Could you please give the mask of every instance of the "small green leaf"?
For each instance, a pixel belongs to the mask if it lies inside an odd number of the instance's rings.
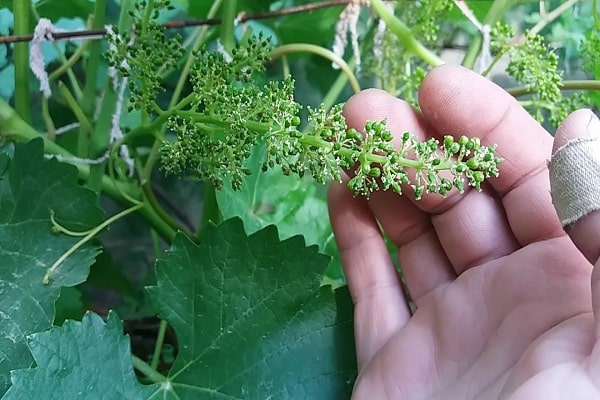
[[[356,370],[352,329],[352,306],[346,287],[337,292],[337,300],[329,288],[320,286],[321,275],[328,261],[326,256],[318,254],[315,247],[306,248],[303,239],[296,237],[280,242],[275,228],[271,226],[247,237],[239,218],[209,229],[201,246],[196,246],[183,235],[177,236],[168,255],[157,263],[157,285],[147,290],[161,317],[172,325],[178,337],[179,353],[169,375],[170,383],[180,399],[218,399],[229,398],[252,399],[276,398],[297,399],[345,399],[349,397]]]
[[[38,367],[33,369],[14,371],[11,376],[13,385],[2,399],[7,400],[38,399],[126,399],[130,400],[151,398],[161,390],[161,385],[143,386],[137,382],[132,366],[129,338],[123,335],[123,324],[116,314],[111,312],[106,323],[96,314],[88,313],[84,316],[82,322],[68,321],[61,327],[54,328],[48,331],[31,335],[28,344]],[[166,398],[161,395],[155,398]]]
[[[17,144],[13,155],[0,182],[0,265],[0,395],[9,387],[9,371],[29,366],[33,362],[25,340],[27,335],[47,329],[52,325],[55,315],[54,305],[62,286],[73,286],[83,282],[98,250],[93,246],[84,246],[63,262],[54,272],[48,285],[42,283],[46,270],[79,239],[52,232],[50,220],[50,209],[54,210],[56,218],[73,230],[87,230],[101,222],[102,214],[96,194],[77,185],[78,175],[75,167],[43,158],[43,144],[40,138],[26,144]]]

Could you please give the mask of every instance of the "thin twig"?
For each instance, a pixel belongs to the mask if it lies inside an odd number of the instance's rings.
[[[301,13],[309,12],[324,8],[347,5],[354,0],[330,0],[328,1],[316,2],[282,9],[270,12],[248,13],[240,13],[236,19],[238,23],[243,23],[252,20],[257,20],[266,19]],[[87,30],[56,32],[52,35],[53,40],[92,39],[98,39],[103,37],[106,33],[106,29],[94,29]],[[168,22],[162,25],[168,29],[178,29],[195,26],[205,26],[218,25],[222,22],[220,18],[208,18],[204,19],[185,20]],[[32,40],[33,35],[25,35],[13,36],[0,36],[0,43],[8,43],[27,42]]]

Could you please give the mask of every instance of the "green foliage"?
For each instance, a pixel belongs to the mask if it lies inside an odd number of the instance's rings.
[[[244,178],[241,190],[234,190],[227,185],[221,190],[216,193],[219,209],[224,219],[229,219],[235,217],[241,218],[248,233],[253,233],[270,225],[276,225],[282,240],[301,234],[308,245],[318,245],[320,251],[332,257],[331,263],[323,277],[324,283],[337,287],[345,283],[340,273],[341,267],[338,250],[334,241],[331,226],[323,222],[329,220],[325,194],[309,179],[291,179],[283,174],[280,170],[274,169],[261,173],[262,159],[264,155],[264,146],[256,146],[247,164],[252,174]]]
[[[76,242],[75,238],[51,232],[50,210],[54,210],[58,220],[74,229],[87,229],[98,223],[102,216],[102,211],[98,208],[96,194],[77,185],[76,169],[72,166],[59,163],[55,160],[43,160],[42,140],[38,139],[27,144],[17,144],[13,158],[9,162],[6,153],[0,153],[5,164],[0,170],[0,260],[0,347],[2,356],[0,360],[0,393],[4,393],[9,385],[9,372],[14,369],[28,367],[32,361],[26,342],[27,335],[48,329],[53,323],[55,316],[54,304],[58,297],[62,286],[74,286],[84,281],[98,249],[95,245],[81,248],[57,267],[51,275],[50,283],[46,285],[42,282],[47,270]]]
[[[320,276],[329,258],[317,253],[316,248],[305,248],[304,241],[298,237],[280,241],[276,230],[271,226],[247,237],[239,220],[234,219],[208,231],[204,242],[198,247],[182,236],[177,237],[170,251],[156,266],[157,285],[148,289],[160,315],[173,325],[178,337],[179,353],[167,378],[180,399],[194,398],[200,394],[207,399],[225,396],[237,398],[264,398],[268,397],[342,399],[349,396],[355,369],[351,331],[352,319],[351,303],[347,294],[339,293],[337,306],[330,288],[319,288]],[[294,371],[279,373],[293,363]]]
[[[87,46],[86,41],[60,42],[45,59],[53,94],[43,98],[24,78],[14,85],[14,71],[29,71],[28,57],[13,57],[13,45],[0,47],[0,92],[7,99],[31,97],[32,121],[27,119],[29,101],[16,108],[0,99],[0,395],[9,398],[122,398],[348,398],[356,375],[351,301],[344,283],[340,260],[327,215],[326,188],[319,184],[341,180],[345,170],[353,194],[368,197],[381,190],[392,190],[418,199],[427,194],[445,196],[450,190],[481,189],[484,180],[501,174],[502,166],[492,147],[456,132],[439,132],[441,139],[419,142],[411,132],[390,132],[383,121],[371,121],[359,129],[348,129],[339,103],[350,95],[349,77],[364,86],[378,86],[418,107],[417,91],[428,70],[441,63],[447,46],[464,55],[463,65],[472,69],[484,41],[478,27],[451,1],[371,1],[372,9],[353,16],[358,42],[334,57],[324,49],[295,55],[291,44],[304,42],[330,49],[335,37],[342,6],[332,6],[309,12],[288,13],[285,8],[311,4],[313,0],[176,0],[68,1],[36,1],[32,10],[21,2],[1,2],[0,35],[12,33],[12,6],[16,3],[14,21],[25,21],[30,12],[50,18],[59,29],[90,19],[96,27],[108,26],[106,40]],[[537,120],[557,124],[572,108],[600,105],[598,94],[565,93],[565,89],[591,90],[600,86],[597,81],[569,81],[570,76],[599,78],[600,41],[590,2],[578,2],[578,14],[544,1],[553,14],[538,12],[540,2],[520,1],[465,1],[479,22],[496,27],[492,34],[493,61],[483,74],[498,77],[503,55],[508,57],[506,72],[519,87],[507,88]],[[221,19],[216,25],[170,29],[161,24],[193,17]],[[332,58],[345,57],[357,47],[361,51],[362,71],[353,63],[341,73],[331,67]],[[235,24],[241,13],[281,13],[274,17]],[[102,213],[114,216],[103,222]]]
[[[115,313],[110,313],[105,324],[98,315],[87,313],[81,322],[68,321],[61,327],[29,337],[28,343],[37,365],[34,369],[17,371],[12,374],[12,386],[4,399],[45,398],[76,398],[81,393],[87,393],[86,399],[107,398],[148,399],[157,397],[178,399],[261,398],[272,396],[285,398],[348,399],[356,369],[353,352],[351,301],[346,289],[335,294],[326,287],[319,288],[320,276],[328,258],[307,247],[299,236],[281,242],[272,226],[247,237],[240,220],[233,219],[207,232],[208,239],[199,248],[182,235],[175,239],[170,250],[156,266],[157,284],[147,290],[158,311],[175,329],[179,345],[178,355],[167,376],[154,385],[140,386],[132,370],[129,342],[122,334],[122,323]],[[293,373],[279,373],[290,365],[295,365]],[[294,260],[288,259],[288,254],[296,254]]]
[[[136,380],[131,361],[129,339],[124,336],[122,322],[115,313],[109,313],[106,323],[97,314],[87,313],[81,322],[68,321],[60,328],[56,327],[44,332],[32,335],[28,340],[28,345],[38,366],[32,369],[14,371],[12,375],[12,386],[2,399],[11,400],[33,398],[56,399],[75,399],[84,395],[86,399],[149,399],[163,391],[159,384],[143,387]]]

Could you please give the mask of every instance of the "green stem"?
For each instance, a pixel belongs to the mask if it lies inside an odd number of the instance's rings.
[[[420,42],[419,42],[409,28],[401,21],[392,14],[385,6],[382,0],[369,0],[373,9],[381,19],[385,22],[387,26],[398,38],[406,50],[412,53],[428,64],[435,67],[445,63],[444,61]]]
[[[149,181],[141,187],[148,203],[160,218],[171,227],[174,231],[179,231],[186,232],[186,230],[176,221],[167,213],[164,210],[160,205],[153,192],[150,187],[150,183]]]
[[[540,21],[536,24],[529,30],[528,34],[533,36],[538,34],[549,24],[572,7],[582,0],[567,0],[559,6],[550,12],[543,16]]]
[[[215,118],[210,116],[206,116],[195,111],[179,111],[176,115],[184,116],[192,118],[195,123],[204,124],[208,126],[219,127],[226,127],[231,125],[231,121],[220,119],[222,118]],[[266,123],[249,120],[250,121],[246,121],[244,125],[250,130],[262,133],[267,133],[271,130],[272,126],[270,124]]]
[[[312,53],[318,55],[327,59],[339,66],[342,71],[347,77],[355,93],[359,92],[361,90],[358,81],[349,65],[340,57],[330,50],[323,47],[311,44],[299,43],[294,44],[290,44],[279,46],[272,51],[270,55],[273,60],[291,53],[306,52]]]
[[[568,80],[562,82],[559,86],[561,90],[591,90],[596,91],[600,90],[600,80]],[[526,86],[519,86],[506,89],[506,91],[514,97],[519,97],[531,93],[533,89]]]
[[[179,102],[179,98],[187,81],[188,76],[195,59],[195,53],[203,44],[208,27],[203,26],[198,36],[182,70],[170,101],[169,110],[177,107],[181,107],[182,103],[185,104],[194,97],[191,95]],[[158,138],[164,137],[165,128],[162,128],[158,137],[154,142],[141,175],[141,179],[142,183],[149,180],[155,163],[158,157],[161,142]],[[224,0],[216,0],[209,11],[207,18],[213,18],[217,13],[221,5]],[[154,130],[158,129],[168,118],[168,113],[166,118],[163,116],[164,121],[157,125]],[[133,132],[126,136],[132,136]],[[152,124],[156,123],[155,119]]]
[[[63,97],[73,112],[75,116],[80,124],[80,131],[91,133],[92,129],[90,122],[81,108],[79,103],[64,84],[61,81],[58,86],[61,93]],[[86,158],[87,154],[78,151],[78,155]],[[88,136],[85,140],[86,144],[90,137]]]
[[[594,20],[595,29],[598,30],[600,30],[600,17],[598,14],[598,0],[593,0],[592,3],[592,9]]]
[[[82,95],[81,106],[86,116],[93,116],[96,105],[97,81],[98,71],[102,55],[102,41],[96,40],[91,43],[89,47],[89,55],[87,59],[86,71],[85,72],[86,80]],[[105,18],[107,6],[107,0],[95,0],[93,19],[91,29],[97,29],[102,28],[105,24]],[[84,47],[83,44],[78,51]]]
[[[14,44],[15,87],[15,109],[17,113],[28,124],[31,120],[30,89],[29,84],[30,77],[29,58],[29,42],[23,42]],[[24,35],[29,34],[30,26],[30,0],[13,0],[14,26],[14,35]]]
[[[16,114],[15,110],[7,103],[0,99],[0,138],[22,142],[26,142],[40,137],[44,143],[44,148],[46,153],[60,156],[66,159],[73,159],[75,156],[64,148],[40,134]],[[128,204],[128,200],[123,195],[125,192],[129,198],[141,198],[138,187],[134,185],[126,183],[113,181],[108,175],[103,175],[101,182],[101,190],[115,200],[123,204]],[[177,233],[158,216],[149,205],[139,211],[148,221],[153,228],[167,241],[171,242]],[[87,182],[90,176],[90,166],[82,163],[72,163],[78,169],[80,178]]]
[[[151,382],[156,383],[166,382],[169,379],[155,370],[148,364],[138,357],[132,354],[132,363],[135,369],[139,371],[148,378]]]
[[[310,136],[304,136],[299,139],[299,142],[306,147],[317,147],[325,149],[331,149],[334,144],[318,137],[309,135]],[[402,157],[398,157],[398,164],[403,165],[401,166],[417,169],[422,169],[424,162]],[[387,156],[370,153],[364,155],[364,160],[370,163],[374,163],[382,165],[387,163],[389,161]],[[339,155],[346,158],[351,158],[355,154],[355,150],[343,147],[337,151]]]
[[[147,4],[145,10],[145,12],[142,19],[141,25],[142,33],[141,31],[141,36],[145,36],[147,32],[147,28],[154,10],[154,0],[147,0]]]
[[[235,46],[235,39],[234,34],[236,13],[237,7],[237,0],[227,0],[223,5],[222,16],[221,31],[220,37],[221,43],[227,52],[231,52]]]
[[[75,94],[76,98],[81,99],[81,89],[78,81],[75,75],[71,69],[67,69],[66,73],[71,84],[72,88]],[[64,53],[56,41],[52,41],[51,44],[56,52],[60,61],[64,66],[68,61]],[[40,20],[40,16],[37,11],[35,5],[32,5],[30,10],[33,17],[36,23]]]
[[[50,267],[47,270],[42,281],[44,285],[50,284],[50,275],[70,256],[81,247],[87,243],[101,231],[114,222],[144,207],[144,203],[140,203],[115,215],[93,229],[74,245],[59,257],[57,261]]]
[[[512,4],[515,0],[495,0],[492,4],[482,23],[484,25],[494,26],[502,17],[506,11]],[[463,66],[469,69],[473,69],[482,44],[482,39],[481,35],[476,35],[472,40],[470,45],[468,48],[462,63]]]
[[[88,49],[90,42],[83,42],[79,47],[73,55],[68,59],[58,68],[51,73],[48,78],[50,82],[53,82],[73,67],[85,53]]]
[[[168,324],[165,320],[161,320],[160,322],[157,339],[154,350],[151,365],[152,370],[156,371],[160,361],[160,357],[162,350],[163,345]]]
[[[330,109],[337,101],[346,84],[348,83],[349,79],[347,74],[342,71],[334,82],[330,87],[328,91],[324,97],[322,103],[326,109]],[[348,64],[351,69],[353,69],[355,65],[355,61],[353,57]]]
[[[56,137],[56,131],[55,126],[50,114],[48,107],[48,99],[43,95],[42,100],[42,116],[47,132],[47,138],[52,141],[54,141]]]

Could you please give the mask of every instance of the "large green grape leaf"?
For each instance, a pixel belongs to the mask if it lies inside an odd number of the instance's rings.
[[[55,160],[44,160],[42,139],[23,144],[17,144],[12,160],[5,154],[0,158],[5,166],[0,169],[0,395],[8,389],[10,370],[27,367],[33,362],[26,344],[26,335],[47,329],[52,325],[55,315],[54,304],[59,295],[61,286],[73,286],[84,281],[98,249],[92,246],[83,246],[58,266],[50,276],[50,283],[46,285],[42,282],[47,270],[79,239],[51,232],[50,209],[54,210],[57,219],[64,225],[75,230],[86,230],[101,222],[103,212],[97,205],[98,201],[96,194],[77,185],[77,169],[70,165],[60,163]]]
[[[269,225],[276,225],[282,240],[297,235],[302,235],[308,245],[317,245],[321,251],[333,258],[324,278],[324,282],[336,288],[344,283],[339,256],[329,220],[324,186],[317,186],[312,180],[286,176],[278,169],[261,172],[261,166],[265,150],[263,146],[257,146],[247,164],[252,173],[244,179],[241,190],[237,191],[233,190],[230,185],[225,185],[223,189],[216,192],[219,210],[225,220],[240,216],[248,233],[253,233]]]
[[[345,399],[349,397],[356,370],[352,329],[352,307],[347,290],[343,288],[334,295],[330,288],[319,286],[320,278],[329,258],[318,253],[316,247],[307,248],[300,236],[280,242],[275,226],[270,226],[247,237],[239,219],[233,219],[207,231],[202,244],[198,247],[181,234],[176,238],[169,253],[156,264],[157,285],[147,290],[160,315],[174,327],[178,340],[178,355],[168,377],[172,389],[180,399],[276,399]]]
[[[32,335],[28,343],[38,367],[33,369],[14,371],[12,375],[13,385],[1,400],[44,399],[126,399],[131,400],[140,399],[161,398],[161,385],[143,386],[137,382],[132,365],[129,339],[123,335],[123,324],[116,314],[110,312],[106,324],[97,314],[87,313],[80,322],[69,320],[61,327]]]

